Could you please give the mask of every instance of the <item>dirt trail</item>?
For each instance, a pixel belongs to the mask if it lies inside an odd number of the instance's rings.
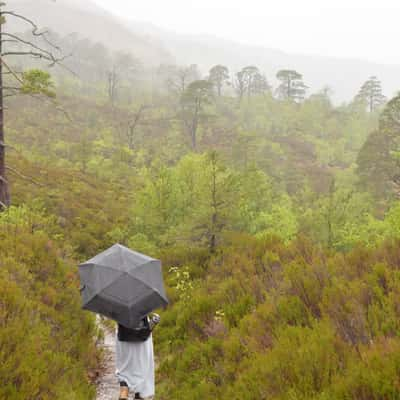
[[[98,385],[96,400],[118,400],[119,390],[118,382],[115,375],[115,334],[108,329],[103,327],[104,335],[104,342],[103,346],[105,351],[104,368],[99,378]]]

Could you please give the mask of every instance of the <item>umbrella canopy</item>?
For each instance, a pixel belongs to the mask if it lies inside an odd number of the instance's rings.
[[[135,328],[140,320],[155,309],[168,304],[168,300],[164,288],[160,261],[131,250],[119,244],[118,243],[79,266],[79,272],[81,284],[82,308],[108,317],[129,328]]]

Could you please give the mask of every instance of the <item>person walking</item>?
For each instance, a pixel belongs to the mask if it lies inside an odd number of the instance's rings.
[[[120,387],[120,391],[119,400],[126,400],[129,396],[129,392],[133,393],[134,399],[152,399],[155,393],[155,368],[152,335],[153,328],[160,322],[160,316],[155,313],[142,319],[136,328],[127,328],[119,323],[116,334],[116,375],[118,379]]]

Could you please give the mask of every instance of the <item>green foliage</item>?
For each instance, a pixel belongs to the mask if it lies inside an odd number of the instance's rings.
[[[329,246],[346,250],[361,242],[368,243],[379,241],[379,237],[371,235],[379,235],[378,224],[371,215],[373,211],[370,196],[366,193],[356,192],[352,189],[344,187],[338,187],[332,182],[330,193],[316,200],[312,208],[308,209],[301,217],[303,228],[311,237],[314,233],[318,236],[317,240]],[[371,226],[375,226],[371,233]]]
[[[84,82],[57,75],[57,86],[64,89],[59,101],[65,112],[51,104],[34,104],[28,96],[10,100],[7,130],[11,141],[8,160],[16,173],[9,172],[15,206],[0,215],[0,344],[1,398],[93,398],[94,391],[86,376],[100,361],[94,343],[97,333],[91,318],[80,311],[77,276],[70,267],[117,242],[162,259],[171,306],[163,314],[162,323],[155,336],[159,364],[157,396],[162,399],[228,399],[321,400],[398,399],[399,387],[400,282],[399,269],[400,207],[395,195],[398,154],[397,98],[387,105],[377,127],[377,113],[368,113],[356,103],[334,107],[327,89],[306,98],[301,75],[293,70],[280,71],[282,100],[274,98],[266,79],[255,66],[249,65],[236,74],[234,88],[229,88],[226,68],[217,64],[203,80],[195,66],[183,67],[165,66],[153,72],[154,87],[138,80],[139,70],[129,77],[120,68],[130,67],[132,60],[118,59],[99,46],[79,41]],[[54,87],[48,73],[33,69],[24,74],[24,92],[52,96]],[[121,63],[101,71],[100,59]],[[115,80],[115,92],[110,94],[105,75]]]
[[[358,168],[358,173],[361,179],[361,183],[371,191],[377,198],[384,199],[397,197],[400,184],[400,165],[398,157],[398,152],[400,148],[400,126],[399,122],[400,104],[400,96],[396,96],[387,103],[380,117],[378,130],[371,133],[361,149],[357,160]]]
[[[56,241],[59,237],[53,216],[47,216],[43,211],[21,207],[12,207],[0,215],[0,252],[2,256],[0,272],[0,337],[1,349],[0,378],[2,383],[0,389],[0,398],[16,399],[22,397],[26,399],[74,398],[83,400],[93,396],[94,392],[87,378],[87,370],[96,366],[97,354],[93,340],[95,329],[93,320],[80,310],[80,301],[76,274],[72,272],[70,261],[59,256],[64,250]]]
[[[391,207],[386,216],[384,221],[386,226],[389,231],[387,234],[388,237],[399,238],[400,236],[400,203],[398,202]]]
[[[193,279],[189,304],[186,297],[174,297],[174,306],[165,313],[159,334],[156,338],[161,357],[159,395],[161,399],[176,397],[187,399],[203,397],[206,386],[215,398],[252,399],[266,398],[283,399],[397,399],[399,395],[399,301],[400,279],[396,244],[369,251],[357,248],[347,255],[322,252],[305,241],[298,241],[286,247],[280,241],[232,238],[232,245],[224,248],[204,268],[203,276]],[[173,274],[180,270],[173,269]]]
[[[49,73],[38,69],[31,69],[33,70],[24,71],[22,75],[22,80],[21,93],[26,94],[39,94],[44,95],[48,97],[55,97],[54,84]]]
[[[298,221],[294,211],[290,197],[284,195],[277,199],[274,199],[274,203],[269,210],[260,213],[259,222],[259,230],[256,236],[272,235],[276,235],[287,241],[289,241],[295,237],[298,232]]]

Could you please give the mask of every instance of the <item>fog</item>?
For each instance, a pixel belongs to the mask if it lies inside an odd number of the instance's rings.
[[[117,15],[130,19],[150,22],[156,25],[179,33],[192,34],[207,34],[248,44],[259,45],[291,52],[328,56],[358,58],[388,64],[400,64],[400,53],[394,51],[396,38],[400,35],[400,26],[397,21],[400,10],[400,3],[394,0],[307,0],[303,1],[293,0],[266,1],[250,0],[244,2],[236,0],[185,0],[150,0],[142,2],[127,0],[93,0],[98,4]]]

